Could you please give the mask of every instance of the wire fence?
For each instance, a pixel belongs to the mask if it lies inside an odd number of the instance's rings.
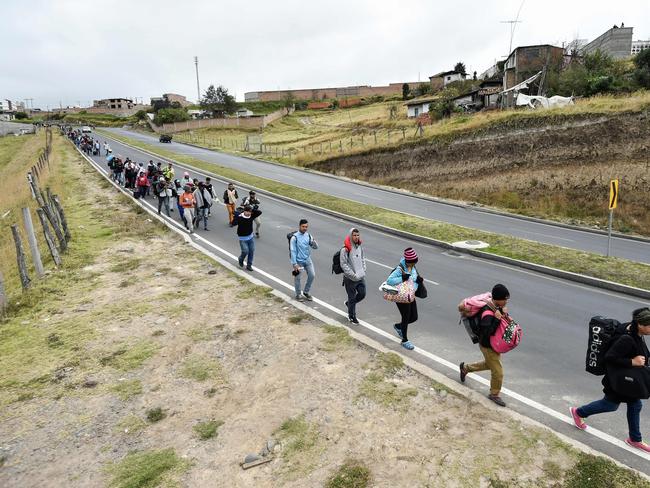
[[[382,147],[400,143],[409,140],[416,140],[424,137],[424,127],[419,123],[417,126],[375,129],[355,129],[335,128],[329,133],[316,134],[290,143],[265,141],[263,133],[254,133],[245,135],[237,134],[222,134],[189,131],[175,134],[174,138],[179,141],[196,145],[212,148],[266,155],[276,159],[318,159],[328,155],[338,155],[355,152],[376,147]],[[335,133],[347,131],[344,135]]]

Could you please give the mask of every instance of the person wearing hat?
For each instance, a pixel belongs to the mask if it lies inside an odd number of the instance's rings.
[[[188,171],[184,172],[183,177],[181,181],[181,185],[184,187],[186,185],[192,185],[193,183],[192,178],[191,180],[190,175]]]
[[[642,398],[647,398],[646,393],[639,390],[639,386],[626,389],[625,394],[619,393],[615,375],[633,378],[632,370],[639,368],[639,373],[646,374],[646,386],[650,372],[650,353],[643,337],[650,334],[650,308],[642,308],[634,311],[632,315],[632,322],[625,328],[625,332],[612,343],[605,354],[606,372],[602,381],[604,398],[579,407],[571,407],[570,412],[576,427],[584,431],[588,427],[584,421],[588,417],[596,414],[616,411],[622,402],[627,404],[627,416],[629,437],[624,441],[630,446],[650,454],[650,445],[643,441],[640,429],[640,414],[642,407]]]
[[[183,209],[183,215],[186,225],[186,227],[189,231],[191,235],[194,231],[194,221],[195,215],[194,211],[195,205],[195,201],[191,186],[187,184],[183,188],[184,192],[180,195],[180,204]]]
[[[463,383],[467,374],[471,372],[490,370],[491,374],[489,399],[498,405],[504,407],[506,406],[505,402],[501,399],[500,394],[503,382],[504,373],[501,358],[501,354],[493,350],[490,343],[490,339],[496,332],[500,323],[501,318],[507,311],[507,303],[510,297],[508,289],[503,284],[496,284],[493,288],[491,293],[492,297],[492,303],[496,309],[495,314],[489,313],[490,309],[486,307],[481,313],[479,341],[479,347],[484,357],[483,361],[468,364],[460,363],[460,379]]]
[[[162,174],[160,176],[155,188],[156,195],[158,199],[158,210],[157,212],[160,216],[161,210],[164,204],[165,211],[168,217],[170,216],[170,211],[168,189],[169,183]]]
[[[243,199],[242,204],[244,206],[249,205],[255,210],[259,209],[260,202],[256,195],[256,193],[254,190],[250,190],[248,196]],[[259,216],[254,219],[255,227],[255,237],[258,238],[260,237],[260,233],[261,221]]]
[[[255,240],[253,234],[253,227],[254,219],[260,216],[263,213],[249,205],[246,205],[242,213],[236,213],[232,221],[237,228],[237,233],[241,251],[238,261],[240,267],[244,267],[244,261],[246,258],[246,270],[253,271],[252,267],[255,248]]]
[[[418,261],[418,257],[416,251],[410,247],[404,250],[404,255],[399,264],[392,272],[386,281],[387,285],[396,286],[405,281],[412,280],[414,285],[414,291],[417,291],[418,286],[423,280],[418,274],[415,265]],[[401,346],[408,350],[413,350],[415,346],[409,341],[407,333],[409,324],[415,322],[418,318],[417,305],[415,300],[410,303],[396,303],[399,313],[400,311],[401,321],[393,326],[396,333],[401,339]]]

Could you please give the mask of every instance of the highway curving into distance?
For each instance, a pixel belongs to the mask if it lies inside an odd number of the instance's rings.
[[[485,212],[478,208],[457,206],[375,188],[291,167],[210,150],[179,143],[159,143],[157,136],[138,133],[123,129],[105,129],[111,132],[164,148],[175,153],[193,157],[249,173],[307,189],[353,200],[430,219],[456,224],[475,229],[499,233],[525,239],[600,254],[607,254],[607,236],[585,230],[577,230],[546,223],[531,221],[511,216]],[[650,264],[650,242],[639,241],[622,237],[612,237],[611,255],[631,260]]]
[[[603,397],[599,378],[584,372],[588,321],[592,315],[605,315],[628,320],[633,309],[646,305],[642,300],[505,265],[445,251],[438,247],[413,243],[420,257],[418,270],[428,281],[429,299],[418,301],[420,319],[409,328],[409,338],[416,346],[416,351],[404,351],[395,340],[392,326],[399,318],[396,306],[383,300],[377,288],[401,257],[404,249],[412,244],[404,239],[360,226],[368,263],[366,300],[358,305],[358,315],[362,323],[358,330],[454,379],[458,378],[457,363],[478,360],[483,357],[458,324],[457,304],[464,297],[488,290],[497,282],[505,283],[511,293],[510,312],[524,328],[523,341],[518,348],[504,356],[505,382],[504,398],[508,406],[650,475],[650,456],[627,448],[622,441],[628,436],[624,405],[617,413],[595,416],[588,421],[598,432],[581,432],[568,423],[568,407]],[[340,247],[351,225],[346,220],[331,217],[290,203],[261,195],[262,225],[261,239],[257,240],[253,274],[284,293],[292,293],[290,267],[286,234],[297,227],[298,220],[304,217],[310,221],[310,231],[321,247],[312,254],[317,274],[312,293],[319,300],[309,305],[328,315],[346,322],[343,303],[345,296],[340,277],[330,273],[332,256]],[[214,205],[209,225],[210,231],[198,230],[193,239],[202,246],[235,262],[239,247],[235,231],[227,226],[227,213],[221,205]],[[140,162],[166,161],[109,138],[113,152]],[[487,394],[486,381],[469,374],[467,383],[470,387]],[[640,421],[647,438],[650,434],[650,412],[645,408]],[[224,180],[215,180],[215,191],[220,198],[225,187]],[[205,151],[221,164],[230,157]],[[92,158],[106,171],[107,165],[104,156]],[[186,146],[175,146],[196,156],[203,155]],[[177,178],[187,168],[175,163]],[[205,173],[190,170],[190,174],[203,180]],[[244,188],[238,188],[241,198],[248,191]],[[177,211],[172,214],[173,221],[178,219]],[[151,198],[145,202],[156,205]],[[325,178],[330,183],[341,184]]]

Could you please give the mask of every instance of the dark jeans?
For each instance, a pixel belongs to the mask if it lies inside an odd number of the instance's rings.
[[[169,197],[167,196],[162,197],[158,196],[158,214],[160,214],[163,206],[168,217],[170,216]]]
[[[638,442],[642,442],[642,435],[640,431],[640,414],[642,407],[642,400],[638,400],[631,402],[627,402],[627,416],[629,436],[632,441]],[[577,409],[577,413],[580,417],[585,418],[595,414],[616,411],[619,407],[620,403],[609,399],[605,396],[603,399],[592,402]]]
[[[414,322],[418,320],[418,315],[416,301],[411,302],[413,303],[396,303],[396,304],[401,316],[401,322],[397,324],[401,331],[402,335],[402,342],[408,341],[407,332],[409,324]]]
[[[348,315],[351,317],[356,317],[356,304],[362,301],[366,295],[366,290],[365,279],[361,279],[360,281],[354,281],[344,277],[343,284],[347,293]]]

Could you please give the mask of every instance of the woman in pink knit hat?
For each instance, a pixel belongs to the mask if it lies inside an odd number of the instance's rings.
[[[418,274],[415,265],[418,261],[418,257],[416,251],[410,247],[404,250],[404,255],[399,264],[392,272],[386,281],[387,285],[396,286],[410,279],[413,281],[414,291],[417,291],[419,285],[423,280]],[[409,303],[396,303],[398,309],[402,320],[398,323],[394,324],[394,329],[396,333],[402,340],[401,345],[408,350],[413,350],[415,346],[408,340],[408,325],[418,320],[417,306],[414,296],[413,301]]]

